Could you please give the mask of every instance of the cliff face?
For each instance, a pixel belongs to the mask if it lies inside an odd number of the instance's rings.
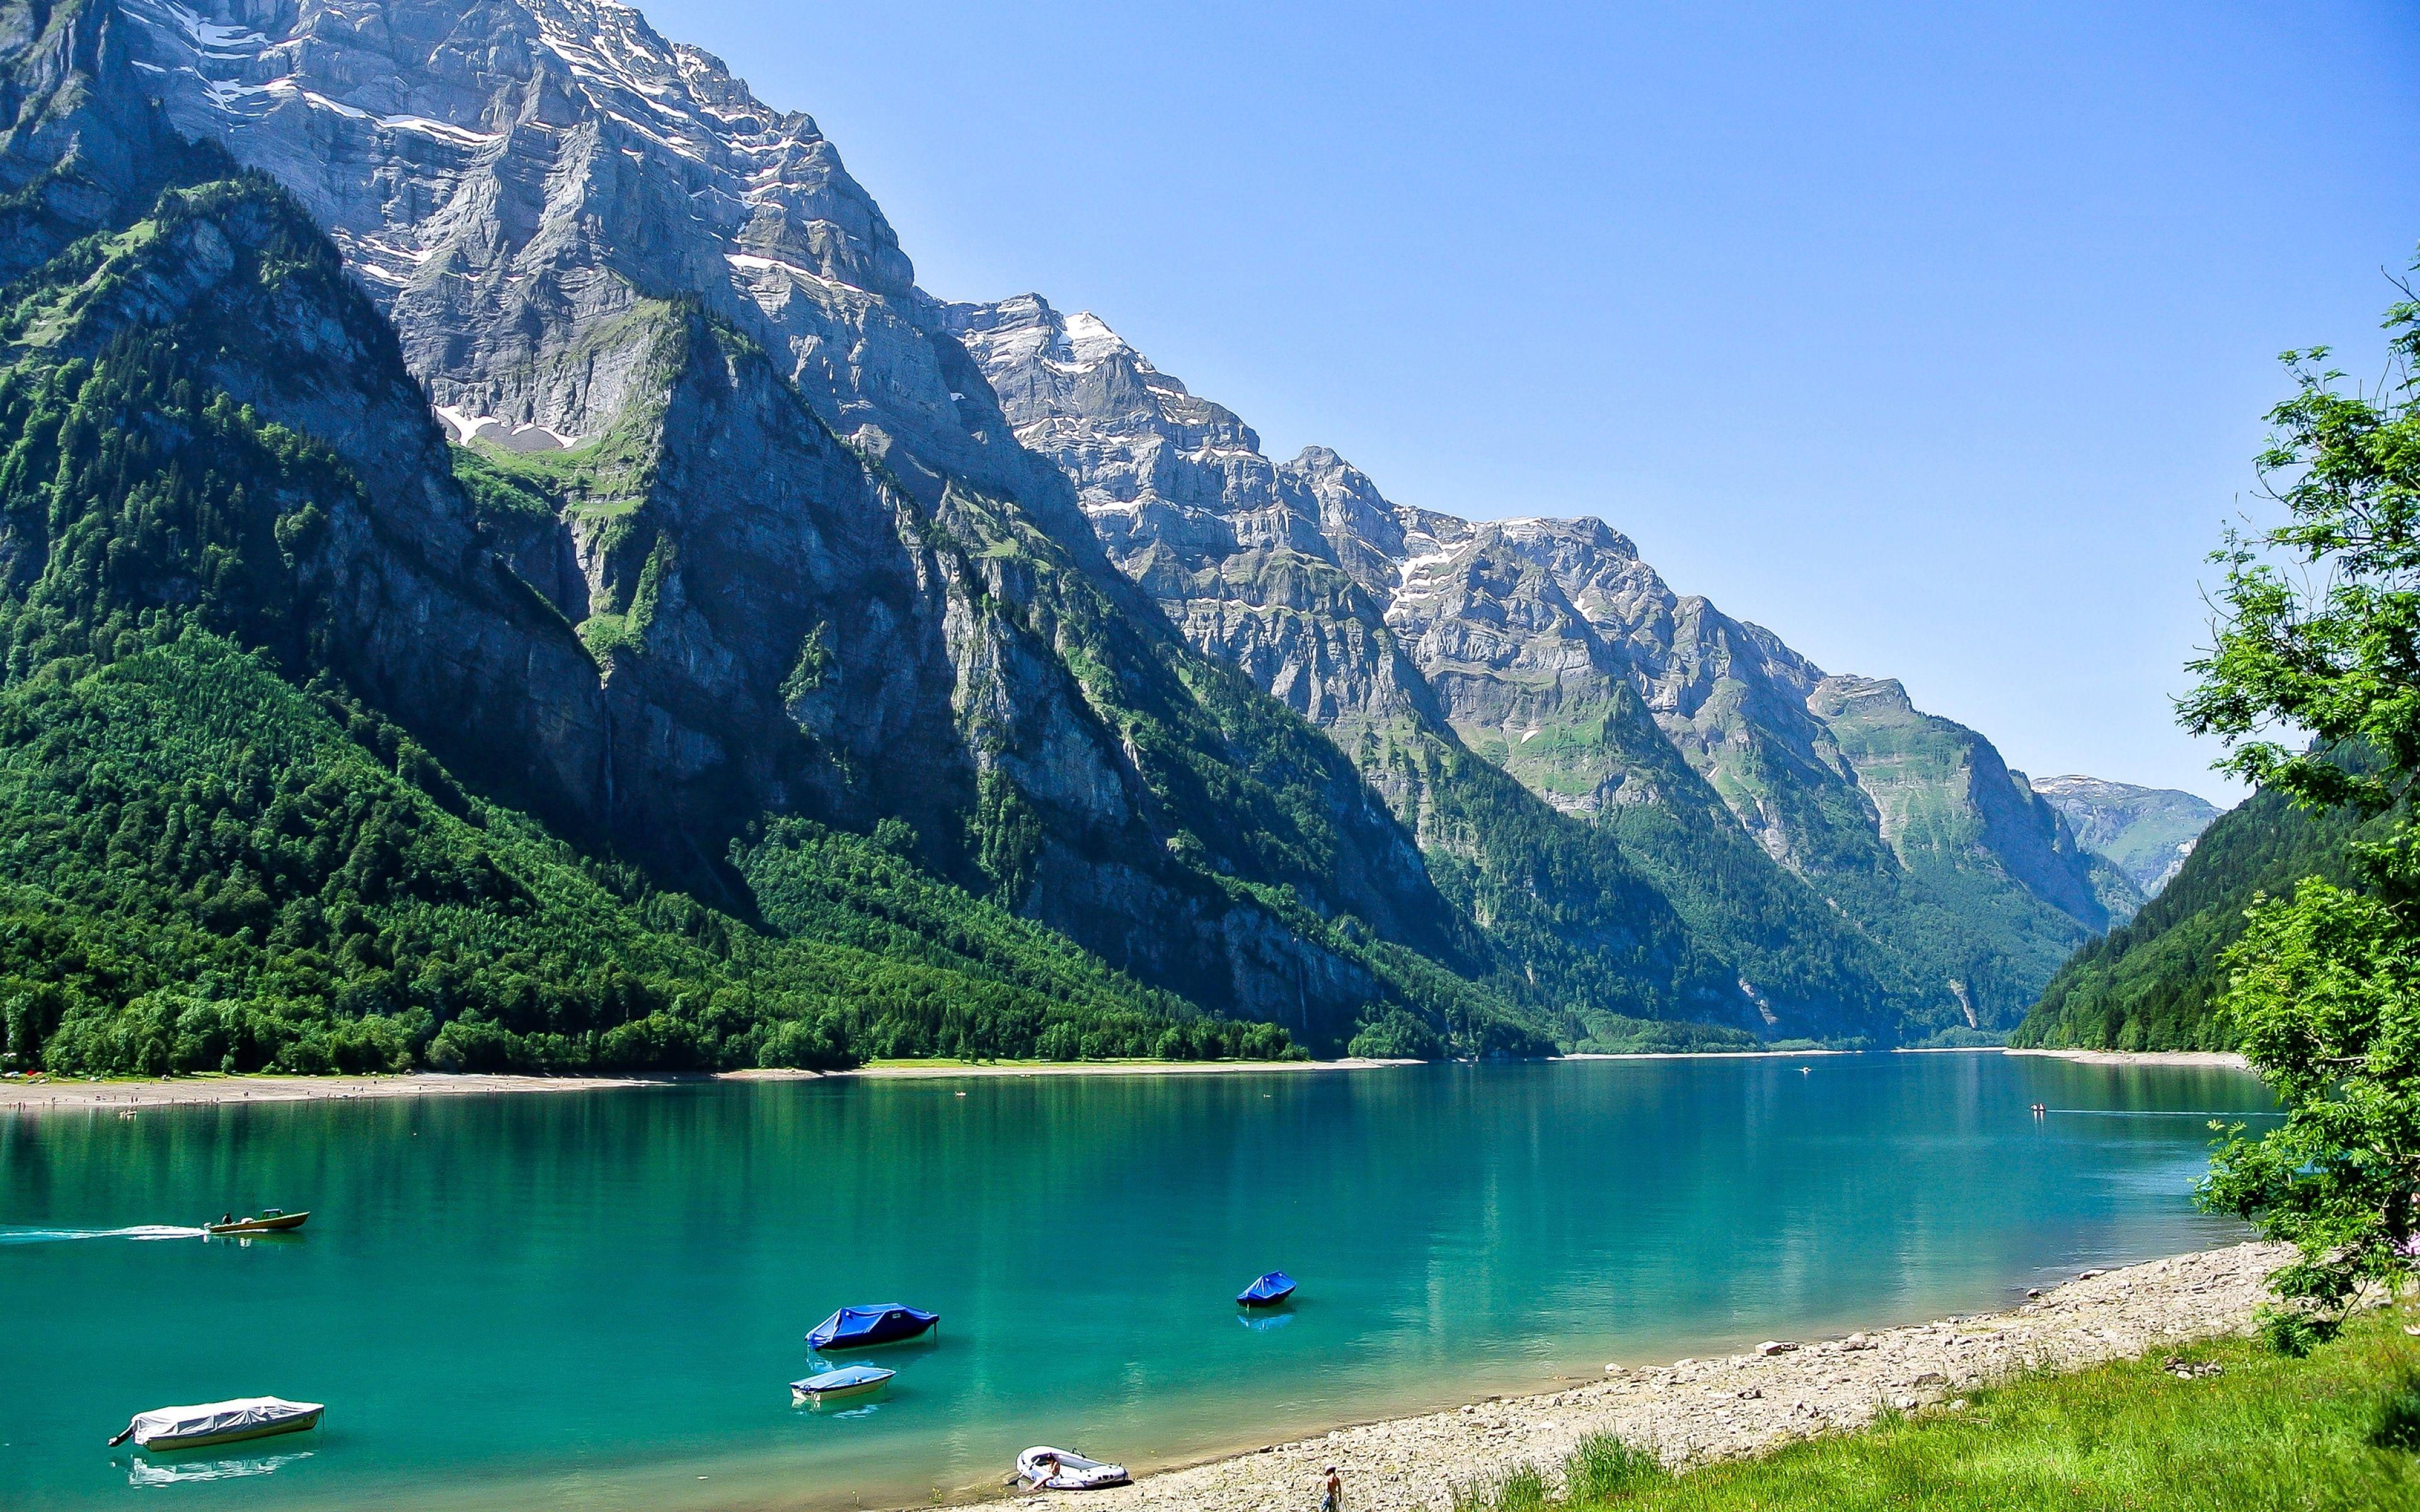
[[[1783,917],[1808,954],[1840,961],[1915,997],[1919,1021],[1986,1027],[2009,1024],[2068,949],[2108,924],[2108,886],[2052,809],[1975,733],[1913,709],[1897,683],[1828,675],[1769,632],[1669,589],[1625,537],[1598,519],[1476,521],[1391,504],[1365,475],[1322,447],[1273,463],[1244,421],[1159,371],[1092,315],[1066,316],[1031,296],[948,311],[1025,443],[1061,464],[1111,560],[1155,598],[1192,643],[1231,662],[1334,736],[1415,825],[1420,797],[1395,778],[1379,733],[1404,722],[1429,721],[1565,815],[1621,834],[1627,855],[1735,954]],[[1755,883],[1721,895],[1703,882],[1716,855],[1724,869],[1756,868]],[[1771,1001],[1751,976],[1741,991]]]
[[[384,4],[16,4],[0,8],[14,272],[40,263],[92,230],[145,238],[159,191],[250,168],[274,178],[310,215],[231,261],[215,248],[253,233],[205,214],[178,228],[176,256],[144,261],[144,298],[85,313],[74,340],[177,329],[197,300],[222,333],[210,380],[335,452],[365,483],[365,498],[336,510],[322,550],[330,663],[452,764],[572,832],[613,846],[710,898],[747,906],[726,850],[760,816],[798,811],[852,827],[904,821],[915,856],[1204,1006],[1284,1021],[1318,1045],[1401,992],[1342,920],[1459,974],[1507,970],[1427,875],[1418,848],[1332,748],[1196,658],[1102,558],[1060,474],[1016,445],[961,347],[933,329],[891,231],[806,117],[768,112],[707,55],[668,43],[614,6]],[[271,243],[327,234],[349,272],[309,285],[254,276]],[[1661,951],[1668,982],[1680,947],[1652,918],[1631,921]]]
[[[808,116],[768,108],[717,60],[597,0],[0,0],[0,280],[60,273],[88,232],[114,236],[90,287],[27,329],[63,355],[140,332],[206,343],[209,384],[335,453],[362,483],[298,557],[321,602],[314,655],[454,766],[569,834],[744,915],[752,903],[727,857],[761,824],[791,813],[891,838],[926,870],[982,892],[1200,1005],[1284,1023],[1319,1047],[1400,1011],[1464,1049],[1628,1042],[1641,1019],[1701,1020],[1765,1035],[1900,1037],[2008,1022],[2116,894],[2052,810],[1973,733],[1914,711],[1894,685],[1828,677],[1767,632],[1673,592],[1602,521],[1473,521],[1397,506],[1333,452],[1272,462],[1242,420],[1156,370],[1100,322],[1027,300],[950,306],[923,293],[890,225]],[[160,206],[245,171],[250,188]]]

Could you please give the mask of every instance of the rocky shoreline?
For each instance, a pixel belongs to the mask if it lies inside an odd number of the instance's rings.
[[[1115,1490],[1023,1498],[1028,1506],[1229,1512],[1316,1504],[1316,1486],[1326,1465],[1339,1467],[1353,1512],[1402,1512],[1450,1507],[1453,1486],[1537,1464],[1550,1473],[1584,1437],[1609,1430],[1677,1465],[1755,1454],[1812,1434],[1858,1428],[1885,1409],[1906,1410],[1956,1400],[1957,1394],[2034,1367],[2072,1369],[2189,1341],[2246,1331],[2272,1273],[2293,1254],[2288,1246],[2246,1244],[2084,1275],[1996,1315],[1962,1317],[1823,1341],[1773,1341],[1747,1354],[1609,1372],[1602,1383],[1358,1426],[1157,1474]]]

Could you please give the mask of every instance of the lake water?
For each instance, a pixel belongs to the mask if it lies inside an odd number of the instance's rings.
[[[2111,1069],[1991,1054],[1582,1062],[1313,1073],[698,1084],[640,1090],[0,1118],[0,1505],[806,1507],[901,1504],[996,1488],[1020,1447],[1046,1441],[1142,1468],[1378,1415],[1600,1376],[1606,1362],[1642,1363],[2007,1304],[2028,1284],[2242,1237],[2190,1206],[2214,1114],[2251,1114],[2270,1104],[2252,1078],[2222,1071]],[[893,1300],[941,1312],[937,1341],[875,1355],[901,1372],[889,1395],[856,1412],[792,1408],[785,1382],[808,1371],[802,1334],[838,1304]],[[135,1411],[250,1394],[328,1402],[320,1432],[178,1456],[102,1447]],[[304,1234],[250,1244],[122,1232],[271,1204],[315,1211]],[[1246,1324],[1230,1300],[1258,1272],[1280,1267],[1302,1283],[1293,1308]]]

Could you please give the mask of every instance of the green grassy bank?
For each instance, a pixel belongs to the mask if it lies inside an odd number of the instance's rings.
[[[1569,1500],[1550,1498],[1546,1475],[1528,1473],[1456,1494],[1458,1512],[1555,1506],[1630,1512],[2030,1512],[2034,1509],[2208,1512],[2420,1507],[2420,1342],[2401,1331],[2418,1316],[2409,1307],[2363,1317],[2305,1359],[2285,1358],[2250,1340],[2218,1340],[2181,1351],[2186,1361],[2218,1364],[2222,1373],[2180,1380],[2153,1358],[2102,1365],[2071,1375],[2032,1377],[1966,1396],[1964,1409],[1932,1408],[1852,1433],[1806,1441],[1756,1459],[1718,1464],[1670,1475],[1607,1438],[1591,1441],[1565,1465]]]

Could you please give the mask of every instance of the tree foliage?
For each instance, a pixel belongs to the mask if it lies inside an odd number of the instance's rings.
[[[2258,459],[2266,496],[2285,508],[2285,521],[2256,535],[2229,535],[2214,647],[2192,666],[2201,682],[2180,706],[2185,725],[2228,743],[2224,768],[2316,811],[2341,809],[2383,821],[2383,834],[2353,843],[2359,890],[2308,878],[2288,900],[2261,900],[2226,959],[2232,977],[2221,1001],[2249,1060],[2277,1094],[2287,1118],[2258,1141],[2234,1132],[2217,1153],[2203,1200],[2254,1221],[2267,1236],[2296,1242],[2302,1257],[2276,1278],[2278,1294],[2328,1324],[2368,1285],[2396,1285],[2412,1273],[2420,1183],[2420,961],[2411,798],[2420,765],[2420,403],[2412,370],[2420,352],[2420,301],[2408,297],[2387,312],[2394,368],[2377,391],[2345,391],[2323,348],[2284,355],[2299,392],[2271,411],[2272,438]]]
[[[2010,1044],[2152,1052],[2236,1050],[2237,1029],[2216,1008],[2230,977],[2224,954],[2245,932],[2247,909],[2257,896],[2290,897],[2306,877],[2346,885],[2355,878],[2348,844],[2392,823],[2383,819],[2367,824],[2350,809],[2315,812],[2297,808],[2281,793],[2263,790],[2217,819],[2202,836],[2174,879],[2130,921],[2079,948],[2060,968],[2009,1040]]]
[[[1282,1029],[1211,1018],[1121,976],[1047,932],[918,872],[868,840],[787,824],[734,856],[767,904],[763,930],[648,885],[637,870],[577,854],[524,817],[465,794],[401,732],[325,684],[301,690],[217,635],[154,618],[142,646],[80,676],[59,662],[0,695],[0,1006],[8,1054],[20,1063],[85,1073],[438,1069],[553,1072],[845,1066],[871,1057],[1278,1057],[1293,1053]]]

